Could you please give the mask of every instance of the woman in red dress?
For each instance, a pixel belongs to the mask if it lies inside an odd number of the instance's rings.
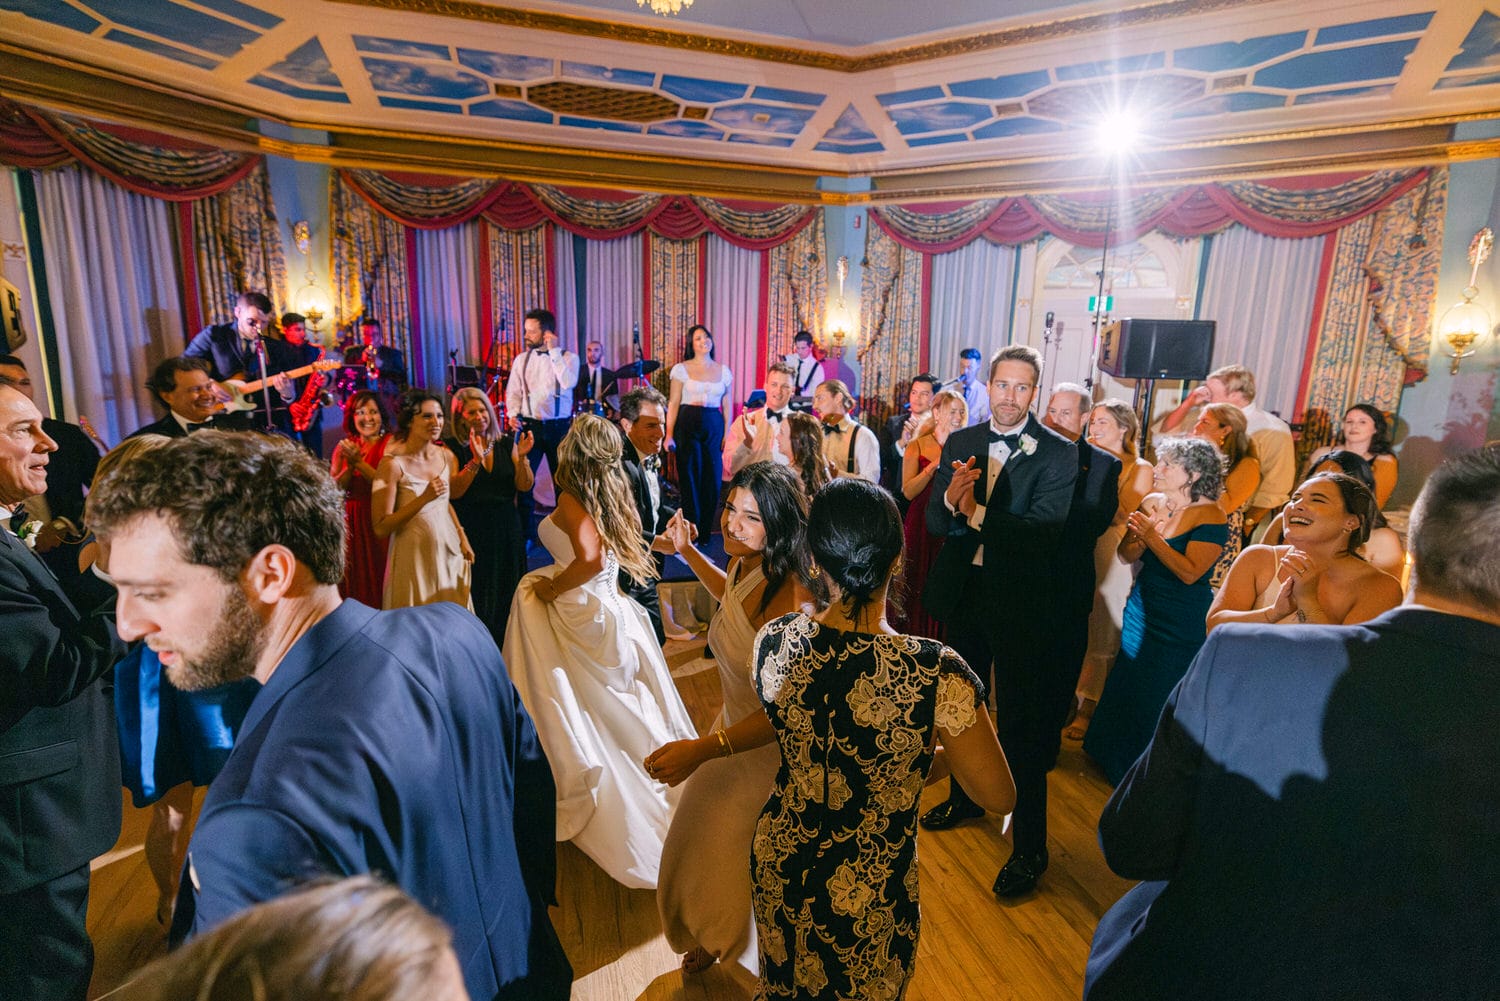
[[[371,512],[372,484],[390,438],[387,419],[378,393],[361,391],[352,395],[345,406],[344,423],[346,438],[339,442],[333,456],[331,470],[333,476],[346,495],[347,552],[345,574],[340,590],[342,594],[377,609],[381,609],[388,540],[374,535]]]
[[[948,389],[935,395],[928,418],[906,450],[903,459],[903,493],[910,502],[904,523],[905,553],[901,576],[903,607],[900,614],[891,618],[898,631],[939,640],[943,638],[943,625],[927,613],[920,597],[928,574],[943,541],[926,530],[926,515],[932,482],[947,438],[953,431],[967,426],[968,409],[963,396]]]

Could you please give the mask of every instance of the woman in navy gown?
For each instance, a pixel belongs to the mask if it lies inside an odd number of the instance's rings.
[[[1201,438],[1166,438],[1156,445],[1155,489],[1129,517],[1119,551],[1125,562],[1141,561],[1141,568],[1126,603],[1120,650],[1082,745],[1113,784],[1118,783],[1150,741],[1164,703],[1206,638],[1206,616],[1214,595],[1209,580],[1228,539],[1226,519],[1217,502],[1224,485],[1225,461],[1215,445]]]

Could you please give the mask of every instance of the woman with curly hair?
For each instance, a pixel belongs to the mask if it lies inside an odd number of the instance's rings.
[[[1226,461],[1214,444],[1202,438],[1173,437],[1156,444],[1155,489],[1129,517],[1118,552],[1125,562],[1141,561],[1141,568],[1125,606],[1121,650],[1109,675],[1082,746],[1098,762],[1111,784],[1118,782],[1149,742],[1164,703],[1205,640],[1205,619],[1214,594],[1208,581],[1227,541],[1226,518],[1218,502],[1224,486]]]
[[[538,537],[556,562],[526,575],[516,590],[505,634],[504,655],[519,695],[531,715],[552,768],[557,794],[557,840],[571,840],[620,883],[635,888],[655,888],[663,845],[678,794],[647,774],[640,762],[661,744],[696,736],[644,610],[619,589],[621,570],[642,584],[656,574],[622,464],[623,438],[616,427],[601,417],[587,414],[576,417],[558,452],[556,510],[539,524]]]
[[[367,390],[354,393],[345,404],[343,422],[345,437],[337,443],[331,463],[331,474],[345,493],[347,541],[345,576],[340,588],[342,594],[377,608],[381,606],[387,557],[387,539],[376,535],[373,529],[372,506],[372,486],[391,439],[388,429],[389,422],[379,394]]]
[[[779,425],[778,447],[781,454],[789,457],[789,466],[799,477],[805,494],[810,501],[820,489],[835,477],[830,463],[823,455],[823,431],[821,422],[810,414],[793,410]]]

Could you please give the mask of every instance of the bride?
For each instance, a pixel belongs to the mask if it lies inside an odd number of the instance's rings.
[[[511,607],[503,654],[520,697],[533,719],[552,768],[557,790],[557,840],[571,840],[610,876],[628,887],[655,888],[664,841],[678,793],[647,776],[641,764],[646,754],[664,743],[696,736],[644,611],[621,592],[618,582],[621,569],[640,582],[655,575],[621,463],[623,438],[603,417],[577,416],[558,451],[557,508],[539,527],[539,537],[556,562],[523,577]]]

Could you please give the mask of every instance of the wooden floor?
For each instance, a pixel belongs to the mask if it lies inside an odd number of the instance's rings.
[[[1038,893],[1014,903],[999,904],[989,888],[1010,847],[996,819],[988,819],[945,832],[923,832],[919,840],[923,932],[910,1001],[977,997],[989,1001],[1078,999],[1090,940],[1099,916],[1131,885],[1107,871],[1093,830],[1110,788],[1074,744],[1065,744],[1061,763],[1051,776],[1049,810],[1051,864]],[[755,979],[734,963],[685,977],[661,933],[653,892],[621,888],[569,843],[559,849],[560,907],[553,910],[553,921],[575,969],[574,1001],[651,1001],[749,998]],[[131,971],[163,951],[164,934],[153,919],[156,892],[140,850],[150,812],[131,809],[127,798],[124,830],[117,848],[95,864],[89,923],[98,950],[92,997],[103,995],[127,979]],[[710,722],[720,705],[717,675],[701,656],[702,641],[667,644],[668,659],[690,713],[700,728]],[[942,799],[943,784],[928,790],[923,808]]]

